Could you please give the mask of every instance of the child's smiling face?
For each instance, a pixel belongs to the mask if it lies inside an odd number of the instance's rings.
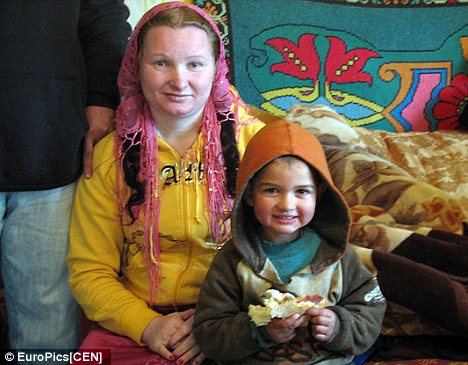
[[[311,169],[306,163],[299,159],[291,156],[287,156],[274,160],[262,169],[255,178],[250,189],[246,193],[246,202],[253,207],[254,214],[262,227],[262,238],[272,242],[291,242],[299,236],[300,229],[308,224],[314,216],[317,198],[317,188],[315,179]]]

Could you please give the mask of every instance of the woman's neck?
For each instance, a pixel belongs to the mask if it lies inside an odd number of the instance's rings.
[[[183,157],[187,151],[197,139],[202,121],[202,115],[194,117],[181,119],[174,119],[168,120],[167,118],[163,119],[164,118],[157,119],[156,126],[156,130],[159,138],[161,138],[173,148],[177,151],[180,157]]]

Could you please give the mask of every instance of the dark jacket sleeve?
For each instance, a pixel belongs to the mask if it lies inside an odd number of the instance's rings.
[[[197,341],[205,355],[209,358],[219,361],[225,361],[245,358],[261,350],[260,345],[252,338],[251,321],[246,309],[242,303],[243,293],[241,286],[236,274],[237,265],[241,257],[229,242],[217,254],[212,264],[202,287],[196,309],[196,315],[193,330]]]
[[[336,313],[338,317],[337,326],[334,332],[335,334],[329,342],[322,345],[327,349],[345,354],[361,354],[371,347],[379,335],[386,308],[386,302],[376,278],[367,270],[352,249],[349,247],[347,253],[342,260],[344,280],[343,296],[336,306],[327,307]]]
[[[79,24],[79,33],[80,41],[83,51],[84,61],[86,65],[87,83],[86,87],[87,93],[87,105],[101,106],[115,108],[119,100],[117,85],[117,77],[121,62],[131,30],[130,26],[127,20],[129,13],[128,8],[124,5],[123,0],[81,0],[81,6]]]

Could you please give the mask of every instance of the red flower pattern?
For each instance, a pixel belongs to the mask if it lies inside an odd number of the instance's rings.
[[[299,79],[311,79],[314,84],[317,79],[320,69],[320,62],[317,51],[314,44],[315,35],[309,34],[304,34],[300,36],[297,45],[289,40],[284,38],[272,38],[265,42],[283,55],[284,62],[274,64],[270,67],[272,73],[278,72],[293,76]],[[372,76],[368,73],[363,71],[363,68],[370,58],[381,57],[378,53],[368,49],[362,48],[356,48],[347,52],[346,45],[341,39],[334,37],[329,37],[330,45],[330,50],[325,63],[326,67],[325,73],[328,84],[334,83],[364,82],[372,84]]]
[[[330,50],[327,57],[326,64],[326,77],[329,84],[333,82],[342,84],[352,82],[365,82],[371,85],[372,81],[372,76],[368,73],[363,71],[363,68],[369,59],[380,57],[378,53],[368,49],[362,48],[356,48],[347,52],[346,49],[346,45],[341,39],[334,37],[329,37],[330,45]]]
[[[440,101],[434,106],[433,113],[435,117],[439,122],[437,129],[455,129],[460,127],[460,123],[459,118],[462,112],[464,104],[468,102],[468,75],[464,74],[457,74],[452,80],[452,84],[444,88],[443,88],[439,94]]]
[[[266,44],[269,45],[283,55],[284,62],[271,65],[271,73],[280,72],[303,80],[306,79],[312,79],[314,84],[317,79],[320,68],[319,58],[313,42],[316,36],[311,34],[304,34],[298,39],[298,46],[286,38],[273,38],[266,41]]]

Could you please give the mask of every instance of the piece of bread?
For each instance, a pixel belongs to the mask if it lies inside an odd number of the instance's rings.
[[[318,308],[323,306],[323,297],[315,295],[316,296],[296,297],[290,293],[283,293],[275,289],[268,289],[263,300],[263,305],[250,305],[248,312],[254,323],[258,326],[262,326],[267,324],[274,318],[286,318],[294,314],[303,315],[309,308]]]

